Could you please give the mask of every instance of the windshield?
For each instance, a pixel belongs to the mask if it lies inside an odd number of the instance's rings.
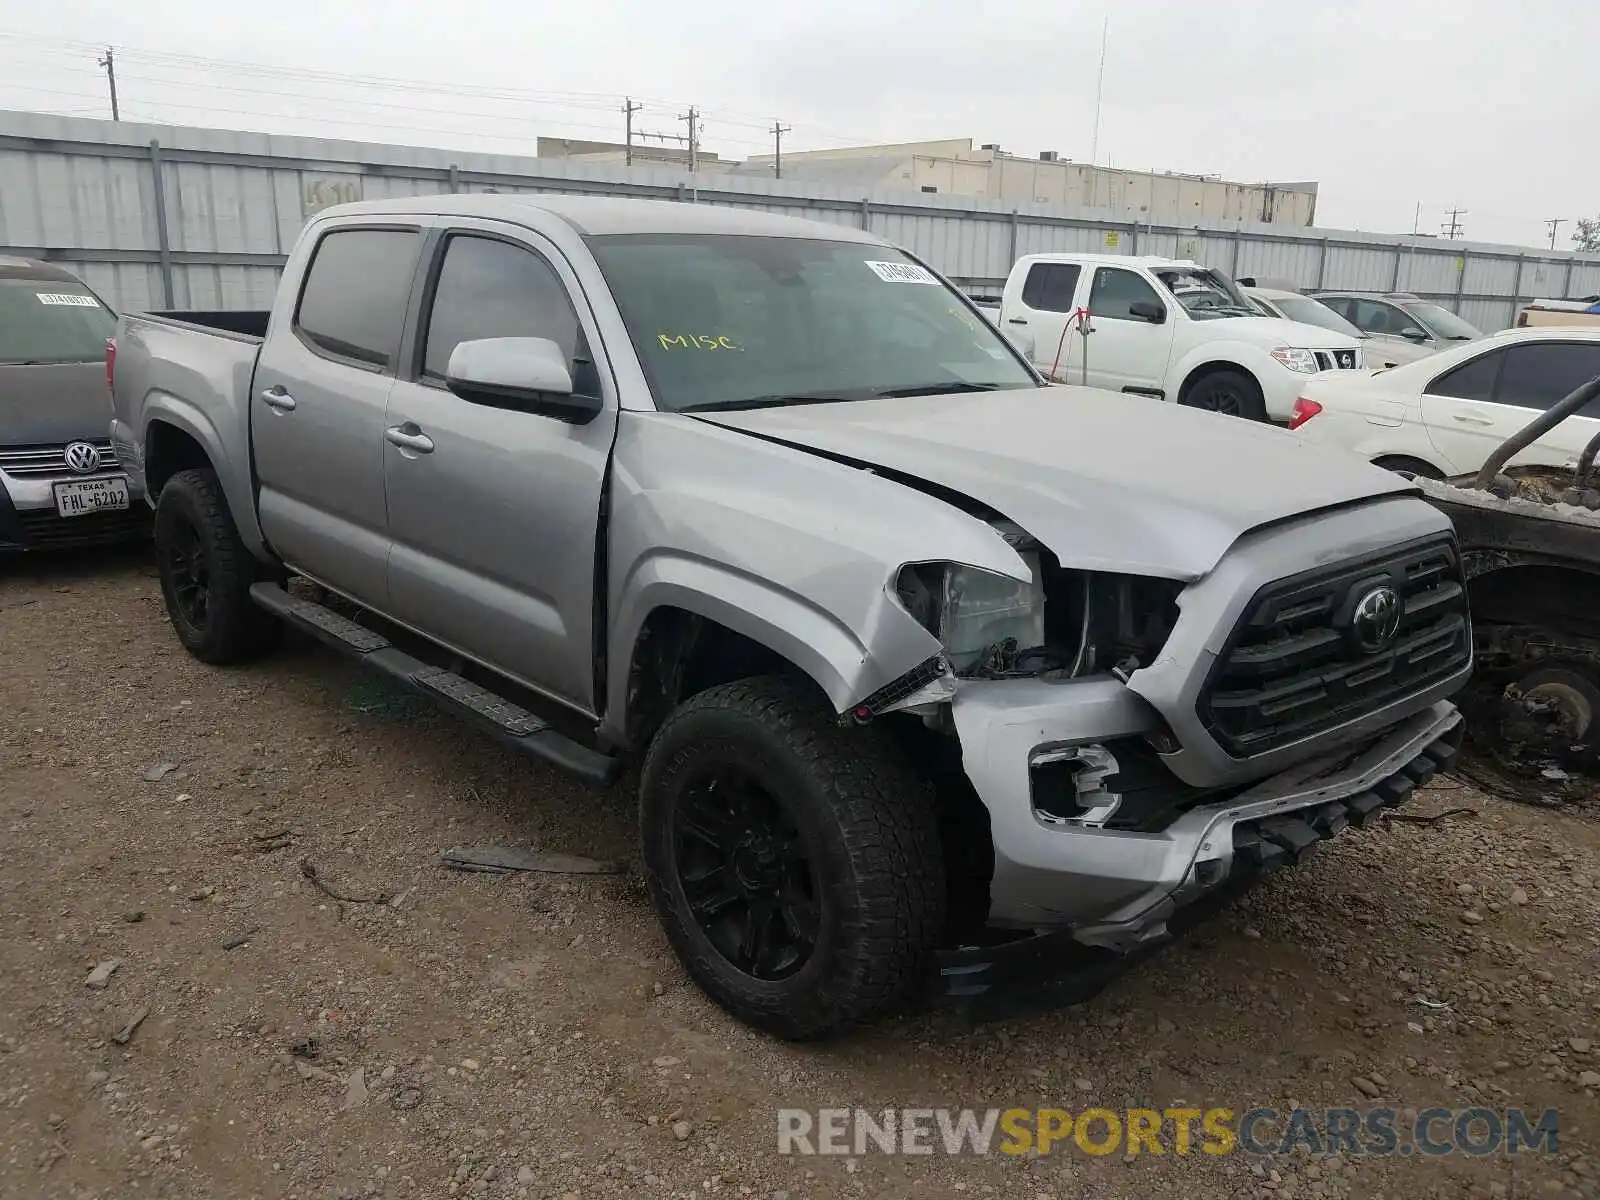
[[[1475,340],[1484,336],[1483,332],[1441,306],[1430,302],[1407,301],[1402,306],[1405,310],[1419,318],[1439,336],[1447,340]]]
[[[998,331],[934,276],[892,248],[850,242],[754,236],[654,234],[599,236],[589,239],[649,379],[658,408],[673,412],[1040,386]]]
[[[0,280],[0,364],[9,365],[100,361],[106,356],[106,341],[115,331],[115,318],[83,285],[65,281],[9,278]]]
[[[1287,297],[1278,299],[1274,302],[1288,319],[1325,328],[1361,340],[1368,336],[1328,306],[1310,297]]]
[[[1153,272],[1167,289],[1190,314],[1197,319],[1262,315],[1260,309],[1250,303],[1226,277],[1212,271],[1197,268],[1193,269],[1164,269]]]

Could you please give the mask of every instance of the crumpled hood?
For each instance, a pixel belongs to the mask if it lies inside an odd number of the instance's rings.
[[[1354,501],[1416,491],[1405,478],[1362,462],[1350,453],[1311,444],[1279,429],[1137,396],[1072,386],[693,414],[720,425],[890,471],[960,493],[1014,521],[1049,547],[1066,567],[1191,580],[1208,573],[1238,537],[1259,526]]]

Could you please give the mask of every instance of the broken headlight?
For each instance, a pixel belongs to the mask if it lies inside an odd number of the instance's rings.
[[[905,568],[900,578],[898,592],[909,613],[942,642],[952,667],[958,675],[966,673],[996,647],[1006,646],[1010,654],[1041,648],[1045,642],[1045,599],[1038,551],[1029,550],[1021,553],[1032,577],[1025,581],[973,567],[952,563],[920,564]]]

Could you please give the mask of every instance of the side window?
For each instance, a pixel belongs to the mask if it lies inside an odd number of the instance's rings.
[[[1143,320],[1130,312],[1132,304],[1143,301],[1164,307],[1153,287],[1137,274],[1126,269],[1101,267],[1096,271],[1090,293],[1089,308],[1092,315],[1115,319]]]
[[[1425,389],[1426,394],[1469,400],[1487,402],[1493,400],[1496,384],[1506,360],[1506,352],[1502,350],[1476,357],[1434,378]]]
[[[1064,313],[1073,311],[1075,296],[1082,268],[1077,264],[1040,262],[1032,265],[1025,280],[1022,295],[1022,304],[1035,310]]]
[[[501,337],[543,337],[559,344],[570,363],[577,357],[580,339],[578,322],[564,283],[549,263],[532,251],[494,239],[456,234],[447,241],[428,317],[422,375],[443,380],[452,351],[461,341]],[[575,372],[575,384],[584,391],[583,380]]]
[[[1372,300],[1356,298],[1350,302],[1353,315],[1349,318],[1362,331],[1373,334],[1385,334],[1398,333],[1401,326],[1394,319],[1395,311],[1389,305]]]
[[[1346,297],[1338,296],[1331,296],[1327,297],[1316,297],[1346,320],[1354,324],[1353,315],[1354,305],[1352,300]]]
[[[416,231],[353,229],[334,231],[324,235],[314,252],[299,301],[293,328],[318,352],[374,369],[386,370],[391,366],[398,347],[420,241]]]
[[[1508,349],[1495,398],[1500,403],[1544,411],[1581,385],[1600,375],[1600,344],[1550,342],[1518,345]],[[1592,402],[1582,411],[1585,416],[1599,416],[1600,403]]]

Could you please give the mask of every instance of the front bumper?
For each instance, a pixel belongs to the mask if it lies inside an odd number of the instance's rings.
[[[1459,738],[1461,719],[1451,703],[1439,701],[1381,730],[1253,782],[1223,802],[1190,807],[1157,833],[1049,822],[1036,812],[1030,761],[1041,748],[1099,743],[1153,732],[1160,724],[1151,708],[1114,678],[1067,684],[1019,681],[964,684],[952,708],[968,777],[988,812],[994,853],[989,912],[990,925],[1020,929],[1067,928],[1082,943],[1128,953],[1145,940],[1162,936],[1164,918],[1205,888],[1226,878],[1233,866],[1236,826],[1341,802],[1350,804],[1399,774],[1436,744]],[[1063,689],[1071,692],[1073,702],[1064,705]]]
[[[990,808],[995,858],[990,922],[1033,929],[1034,933],[998,945],[956,948],[940,955],[940,991],[976,1009],[1000,1015],[1086,1000],[1120,974],[1274,870],[1299,860],[1350,825],[1368,825],[1384,808],[1402,805],[1417,787],[1452,766],[1460,750],[1464,723],[1453,705],[1443,701],[1399,723],[1362,745],[1298,765],[1251,786],[1224,803],[1191,808],[1157,834],[1045,825],[1028,811],[1031,830]],[[992,746],[1027,741],[1026,722],[988,729]]]
[[[138,540],[149,535],[152,515],[130,482],[130,507],[126,510],[102,512],[64,518],[57,515],[53,484],[62,480],[51,478],[17,478],[0,473],[0,553],[28,550],[71,549]]]

